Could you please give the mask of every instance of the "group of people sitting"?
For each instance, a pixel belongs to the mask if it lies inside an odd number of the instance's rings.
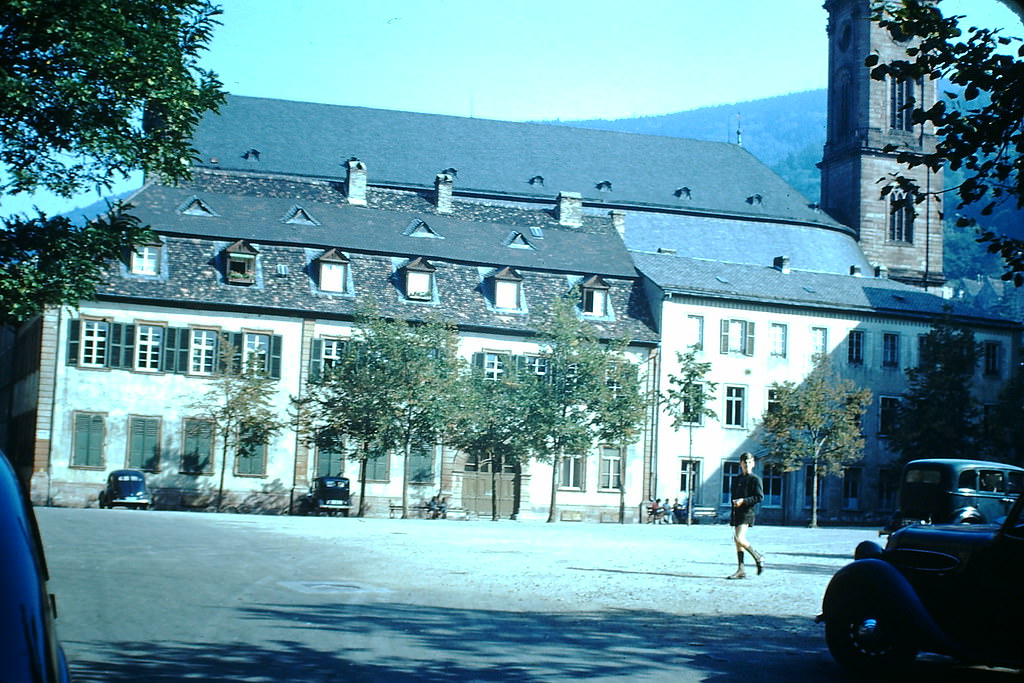
[[[430,519],[446,518],[447,511],[448,507],[447,502],[445,497],[433,496],[427,504],[427,518]]]
[[[647,523],[676,524],[686,524],[686,505],[680,502],[678,498],[671,502],[667,497],[664,500],[658,499],[649,500],[647,504]]]

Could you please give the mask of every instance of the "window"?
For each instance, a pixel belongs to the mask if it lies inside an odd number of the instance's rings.
[[[720,351],[724,354],[732,354],[753,355],[754,349],[754,323],[748,321],[723,319],[720,324]]]
[[[623,470],[623,464],[622,449],[613,447],[605,446],[601,448],[600,470],[599,475],[599,488],[603,490],[621,490],[622,486]]]
[[[1001,373],[1002,357],[1002,345],[997,342],[986,341],[983,345],[984,366],[984,374],[988,376],[999,376]]]
[[[538,356],[522,356],[525,371],[530,374],[540,376],[547,376],[549,367],[549,358]]]
[[[266,436],[257,428],[250,426],[244,426],[239,429],[235,468],[235,474],[242,476],[262,476],[266,474],[266,465],[267,447]]]
[[[899,335],[894,333],[885,333],[883,336],[883,354],[882,363],[883,367],[894,368],[899,367],[900,353]]]
[[[778,389],[770,388],[767,391],[766,412],[773,412],[777,410],[781,407],[780,398]]]
[[[130,257],[130,272],[133,274],[154,276],[160,273],[161,244],[152,244],[150,245],[138,245],[133,248]]]
[[[765,466],[763,472],[762,478],[764,498],[762,504],[766,507],[781,507],[783,500],[783,490],[784,474],[781,465],[773,463]]]
[[[190,362],[189,369],[191,374],[207,376],[215,374],[218,343],[218,336],[216,331],[207,329],[192,329],[190,338],[189,351]]]
[[[432,300],[434,288],[434,276],[436,269],[425,259],[418,257],[405,266],[405,278],[406,298],[414,300]]]
[[[251,368],[260,373],[266,373],[270,344],[270,335],[261,333],[253,333],[247,332],[243,334],[244,343],[242,350],[242,358],[243,368]]]
[[[692,409],[691,404],[690,397],[684,395],[681,406],[681,412],[680,416],[684,424],[699,426],[703,425],[705,416],[703,412],[696,412]],[[700,391],[702,396],[706,388],[705,383],[694,383],[693,388],[693,396],[696,396]],[[706,402],[705,408],[709,407]]]
[[[105,434],[105,415],[93,413],[75,413],[73,417],[73,437],[71,466],[76,467],[87,467],[100,468],[104,466],[104,457],[103,446]]]
[[[687,327],[685,341],[688,345],[699,350],[703,349],[704,345],[704,320],[703,316],[693,315],[688,315],[686,323]]]
[[[137,324],[136,329],[135,349],[135,370],[150,372],[161,370],[161,351],[164,334],[164,327],[150,324]]]
[[[182,457],[180,469],[182,473],[195,474],[213,474],[213,468],[214,426],[212,421],[203,419],[186,418],[183,422],[184,431]]]
[[[409,473],[409,481],[415,483],[433,483],[434,479],[434,448],[431,446],[421,446],[413,448],[410,454]]]
[[[859,510],[862,484],[862,469],[858,467],[849,467],[843,469],[843,497],[842,508],[848,510]]]
[[[84,367],[105,367],[107,363],[108,334],[110,325],[107,321],[83,319],[81,323],[81,337],[79,366]]]
[[[912,111],[914,107],[915,99],[914,93],[915,89],[915,81],[908,79],[902,79],[890,78],[889,117],[889,125],[891,129],[899,131],[911,131],[913,128]]]
[[[722,472],[722,487],[720,503],[724,506],[731,506],[731,496],[733,480],[741,474],[739,463],[735,462],[724,462]]]
[[[245,240],[239,240],[225,249],[226,267],[226,275],[229,284],[248,285],[255,283],[256,267],[256,258],[259,252]]]
[[[890,193],[888,200],[889,223],[888,232],[888,239],[892,242],[913,243],[913,239],[915,212],[913,198],[903,193]]]
[[[727,386],[725,394],[725,426],[730,427],[745,427],[745,388],[738,386]]]
[[[504,268],[492,277],[494,292],[494,304],[496,308],[514,310],[519,310],[522,306],[521,292],[522,286],[522,278],[512,268]]]
[[[583,486],[583,457],[578,455],[566,455],[559,461],[559,487],[564,488],[582,490]]]
[[[825,356],[828,352],[828,329],[820,327],[811,327],[812,343],[812,352],[813,356]]]
[[[322,291],[329,292],[342,293],[347,291],[349,260],[346,256],[335,249],[330,249],[317,259],[319,266],[319,287]]]
[[[485,379],[495,381],[501,380],[504,376],[506,372],[506,363],[509,355],[496,352],[483,352],[474,355],[474,365],[482,369]]]
[[[811,508],[815,488],[814,465],[805,465],[804,472],[804,498],[803,507],[809,509]],[[823,496],[822,495],[822,478],[820,475],[817,482],[817,505],[819,512],[821,509]],[[819,475],[824,472],[819,468]]]
[[[771,339],[771,355],[777,357],[785,358],[787,354],[787,348],[788,328],[786,324],[778,323],[772,323],[770,329]]]
[[[851,330],[848,335],[847,352],[848,350],[848,363],[852,365],[862,365],[864,362],[864,347],[865,333],[861,330]]]
[[[609,286],[600,278],[596,276],[592,276],[584,281],[580,286],[582,295],[582,311],[584,315],[599,316],[605,316],[608,312],[608,298]]]
[[[340,339],[333,339],[326,338],[322,340],[321,358],[324,369],[333,367],[341,360],[347,341]]]
[[[700,500],[699,487],[702,480],[701,475],[701,460],[684,458],[680,460],[680,470],[679,491],[688,494],[692,494],[695,500]]]
[[[160,433],[161,419],[157,417],[142,417],[130,416],[128,422],[128,448],[127,467],[155,472],[159,467],[160,447]]]
[[[879,508],[886,511],[895,510],[897,504],[899,484],[899,472],[894,468],[887,467],[879,469]]]
[[[368,481],[389,481],[389,455],[385,450],[377,448],[370,451],[366,464],[365,479]]]
[[[879,409],[879,435],[892,435],[895,431],[898,420],[900,407],[900,398],[888,397],[884,396],[880,398]]]

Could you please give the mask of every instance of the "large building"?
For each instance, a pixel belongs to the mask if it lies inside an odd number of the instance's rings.
[[[627,353],[653,397],[667,388],[679,352],[696,347],[719,388],[711,420],[680,432],[654,400],[640,439],[624,448],[596,441],[587,453],[569,454],[557,472],[539,461],[502,475],[498,504],[503,514],[545,514],[555,476],[562,519],[617,520],[623,492],[632,520],[647,498],[681,498],[692,477],[695,505],[725,510],[740,451],[759,451],[757,427],[776,381],[801,381],[818,353],[875,395],[865,423],[866,457],[826,484],[821,504],[824,518],[855,521],[879,519],[892,507],[894,454],[886,447],[890,418],[906,387],[904,369],[916,362],[917,340],[949,304],[987,350],[975,384],[980,402],[993,403],[1017,358],[1019,326],[927,291],[941,279],[941,239],[908,213],[897,235],[864,183],[877,159],[877,133],[903,129],[873,118],[878,98],[900,90],[882,87],[877,97],[831,95],[832,118],[840,106],[850,125],[832,126],[823,164],[827,188],[824,212],[737,145],[549,126],[230,96],[220,115],[205,117],[196,133],[195,179],[177,188],[150,181],[130,200],[159,237],[112,264],[95,300],[49,311],[4,339],[6,446],[37,502],[92,506],[107,471],[127,466],[146,470],[162,507],[204,507],[210,503],[226,456],[225,485],[232,505],[284,511],[321,472],[365,476],[371,514],[386,514],[408,471],[413,502],[439,494],[468,510],[490,513],[490,475],[483,465],[441,443],[416,451],[410,464],[398,453],[372,462],[366,473],[336,453],[319,452],[287,428],[246,458],[220,451],[220,440],[195,406],[217,371],[218,346],[225,338],[246,357],[258,357],[277,388],[274,401],[281,414],[352,334],[359,301],[372,298],[386,315],[412,320],[436,317],[458,326],[461,354],[498,378],[510,356],[528,365],[540,350],[535,335],[554,298],[578,291],[577,314],[604,339],[629,338]],[[809,516],[807,475],[764,463],[764,518],[782,523]],[[834,57],[886,39],[867,25],[865,1],[828,4]],[[875,85],[845,57],[847,66],[832,65],[830,93],[844,82],[865,93]]]

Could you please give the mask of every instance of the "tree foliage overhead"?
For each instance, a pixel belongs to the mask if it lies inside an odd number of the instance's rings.
[[[818,481],[824,474],[840,474],[843,466],[862,457],[864,442],[861,419],[872,399],[871,390],[858,388],[851,380],[840,379],[826,356],[818,356],[813,369],[801,383],[785,382],[772,384],[777,402],[763,415],[761,440],[770,457],[778,462],[788,471],[797,470],[809,464],[814,468],[811,527],[817,526]]]
[[[195,154],[190,142],[193,131],[204,111],[216,110],[225,97],[216,75],[199,67],[200,56],[209,41],[220,9],[206,0],[163,0],[154,3],[131,0],[2,0],[0,10],[0,196],[44,191],[68,198],[95,187],[110,188],[114,180],[139,170],[174,182],[188,177]],[[50,304],[75,303],[95,290],[100,262],[123,257],[130,246],[146,238],[149,232],[125,214],[127,207],[115,206],[107,218],[94,225],[77,226],[63,218],[8,216],[0,233],[0,323],[19,322]],[[52,255],[74,258],[70,268],[54,267]]]
[[[909,388],[899,410],[897,428],[890,437],[890,445],[902,455],[905,461],[930,457],[971,458],[977,456],[978,422],[978,407],[971,391],[973,377],[978,360],[978,348],[971,329],[955,326],[951,321],[943,319],[936,322],[928,333],[921,339],[919,365],[906,370]]]
[[[880,64],[878,54],[867,57],[873,79],[947,79],[964,90],[962,96],[948,91],[928,110],[916,105],[911,114],[915,124],[933,123],[938,140],[934,153],[911,152],[890,145],[886,151],[896,151],[898,160],[912,167],[923,165],[936,172],[946,164],[954,171],[963,170],[965,178],[955,189],[960,207],[980,205],[982,220],[1005,201],[1018,211],[1024,210],[1024,71],[1024,46],[1019,38],[1004,37],[999,29],[972,27],[965,32],[959,26],[960,16],[943,17],[938,7],[930,0],[888,0],[875,3],[873,19],[899,41],[908,41],[908,58]],[[979,238],[992,253],[999,253],[1007,263],[1003,278],[1024,285],[1024,242],[1019,235],[999,234],[982,226]],[[924,188],[905,176],[897,175],[892,183],[920,201],[931,201]],[[964,216],[957,221],[959,227],[974,227],[976,219]]]

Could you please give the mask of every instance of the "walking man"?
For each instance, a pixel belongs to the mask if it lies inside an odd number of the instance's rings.
[[[744,564],[744,552],[748,552],[754,559],[758,576],[764,571],[764,556],[756,551],[746,539],[747,529],[753,525],[755,517],[755,506],[763,500],[763,488],[761,480],[753,471],[755,463],[754,456],[749,452],[743,452],[739,461],[741,474],[733,479],[731,490],[732,505],[729,524],[734,528],[734,541],[737,554],[738,568],[728,579],[746,579]]]

